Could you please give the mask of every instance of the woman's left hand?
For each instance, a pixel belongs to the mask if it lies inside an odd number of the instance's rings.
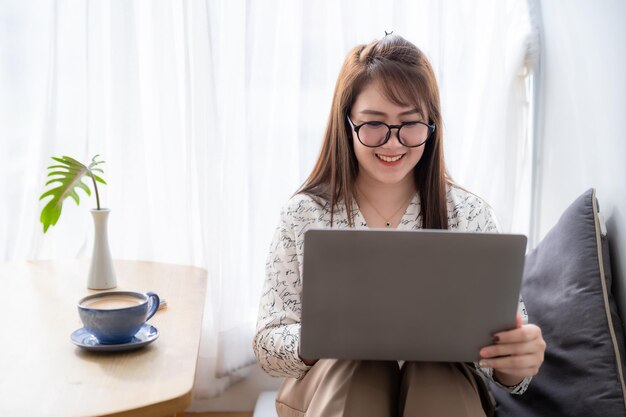
[[[546,345],[539,327],[532,324],[523,325],[521,315],[518,313],[516,328],[511,330],[498,333],[494,335],[494,344],[480,350],[480,366],[494,368],[494,379],[504,385],[511,386],[517,385],[526,377],[533,376],[537,374],[543,362]]]

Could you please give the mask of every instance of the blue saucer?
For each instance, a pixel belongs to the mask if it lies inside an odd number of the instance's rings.
[[[81,328],[75,331],[71,335],[71,341],[76,345],[87,350],[98,351],[123,351],[137,349],[147,345],[157,339],[159,335],[159,332],[157,328],[147,323],[144,323],[138,332],[134,335],[132,340],[126,343],[116,344],[101,344],[96,337],[84,328]]]

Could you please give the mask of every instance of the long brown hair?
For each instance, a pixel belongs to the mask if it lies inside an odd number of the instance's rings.
[[[387,98],[398,105],[411,106],[427,112],[430,123],[436,125],[435,131],[426,143],[423,155],[414,170],[414,178],[421,205],[422,227],[433,229],[448,229],[447,217],[446,190],[447,177],[443,155],[442,132],[439,91],[433,69],[423,52],[402,37],[394,35],[388,35],[367,45],[359,45],[352,49],[345,60],[337,80],[331,109],[320,154],[312,172],[298,192],[326,200],[330,203],[331,222],[338,203],[343,201],[347,209],[349,225],[353,225],[353,200],[358,164],[353,148],[352,133],[346,118],[358,95],[366,85],[374,80],[379,81]]]

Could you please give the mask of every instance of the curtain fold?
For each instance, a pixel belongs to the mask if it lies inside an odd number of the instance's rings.
[[[525,60],[534,35],[526,1],[470,1],[398,0],[390,1],[322,0],[317,2],[278,0],[264,2],[240,0],[77,1],[73,0],[12,1],[0,5],[0,108],[1,174],[0,260],[88,257],[91,245],[90,197],[81,196],[81,206],[65,203],[61,220],[44,236],[38,220],[46,168],[52,155],[69,155],[85,162],[98,152],[105,161],[102,204],[112,210],[108,231],[113,257],[195,265],[208,269],[209,283],[194,398],[197,402],[218,394],[248,373],[253,360],[251,345],[268,247],[282,205],[307,177],[318,154],[335,83],[343,59],[352,46],[379,38],[391,30],[417,44],[430,58],[438,76],[443,104],[445,153],[453,179],[493,204],[505,230],[528,231],[530,158]]]

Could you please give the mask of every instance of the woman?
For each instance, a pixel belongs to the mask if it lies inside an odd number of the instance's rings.
[[[374,361],[316,360],[299,357],[303,236],[306,229],[323,227],[394,228],[412,230],[423,228],[465,231],[497,231],[496,221],[489,206],[478,197],[455,185],[447,176],[443,157],[442,122],[438,89],[432,68],[422,51],[399,36],[386,36],[382,40],[355,47],[348,55],[339,75],[321,153],[313,171],[303,186],[285,206],[271,247],[254,346],[259,364],[271,375],[286,377],[277,396],[277,409],[280,416],[484,416],[494,413],[490,395],[479,373],[515,395],[523,393],[543,361],[545,343],[537,326],[522,323],[526,318],[521,299],[517,328],[494,335],[494,344],[480,350],[481,360],[478,364],[444,363],[404,363],[400,370],[397,362]]]

